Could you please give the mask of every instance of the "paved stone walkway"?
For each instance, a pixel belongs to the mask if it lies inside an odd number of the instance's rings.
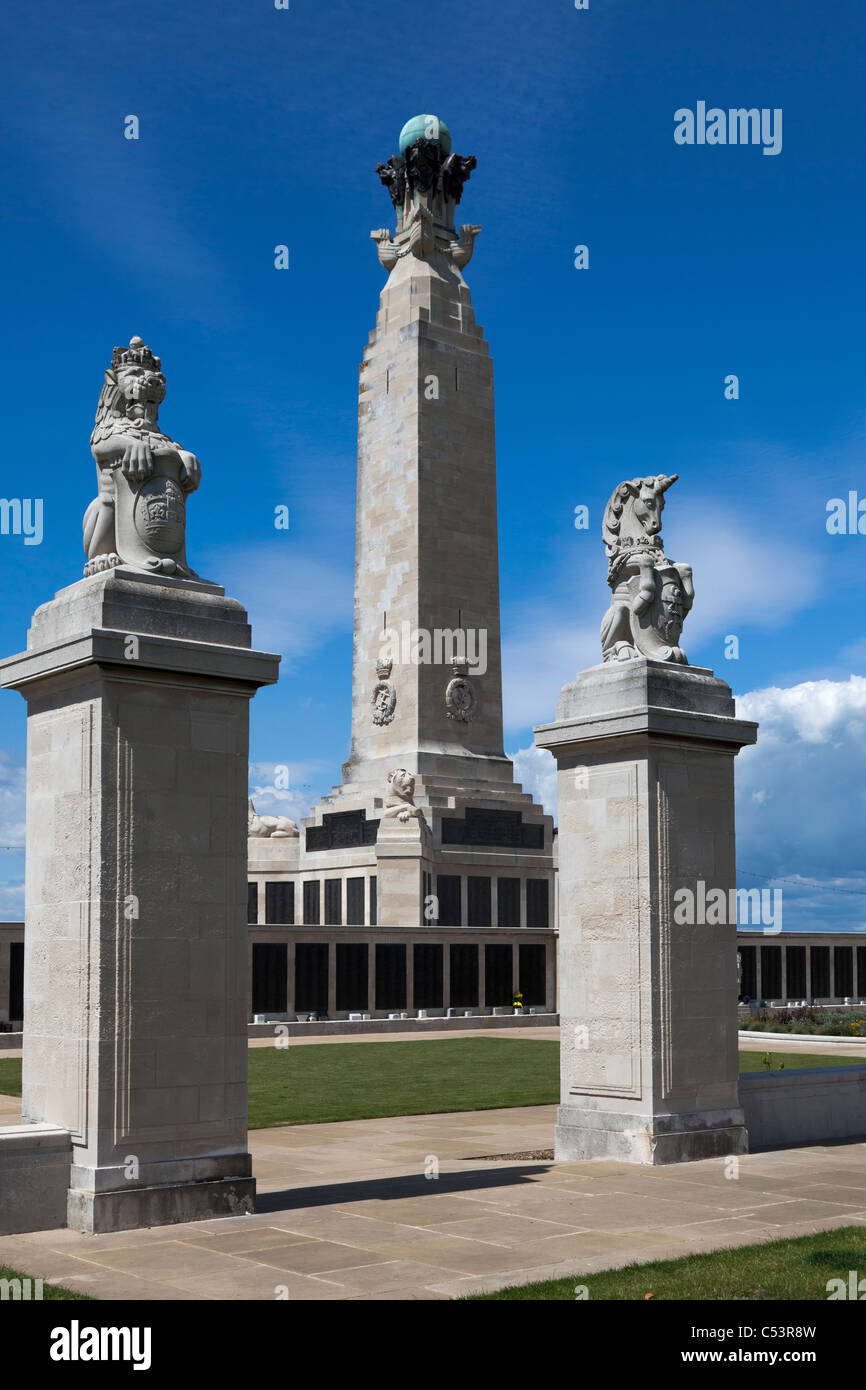
[[[861,1041],[841,1038],[833,1040],[829,1037],[795,1036],[786,1037],[784,1041],[774,1040],[770,1041],[758,1034],[747,1035],[741,1032],[739,1036],[739,1049],[743,1051],[780,1054],[785,1052],[800,1053],[811,1053],[815,1055],[843,1055],[861,1057],[866,1065],[866,1050]]]
[[[289,1047],[299,1046],[356,1043],[404,1042],[409,1041],[417,1042],[460,1038],[496,1038],[559,1041],[559,1026],[523,1027],[518,1026],[500,1029],[447,1029],[423,1032],[412,1030],[397,1032],[325,1036],[295,1036],[290,1038]],[[250,1038],[247,1045],[251,1048],[268,1047],[274,1046],[274,1037],[267,1036]],[[0,1052],[0,1058],[22,1058],[21,1048]]]
[[[250,1136],[259,1188],[257,1215],[88,1238],[67,1230],[0,1238],[0,1262],[106,1299],[272,1299],[281,1294],[295,1300],[448,1299],[465,1293],[543,1278],[578,1275],[630,1263],[803,1234],[847,1224],[863,1224],[866,1240],[866,1143],[816,1147],[744,1156],[738,1180],[727,1179],[718,1159],[656,1170],[611,1162],[555,1165],[545,1161],[498,1162],[486,1156],[550,1147],[555,1107],[528,1108],[256,1130]],[[439,1178],[424,1178],[433,1158],[439,1164]]]
[[[290,1037],[289,1046],[391,1042],[420,1042],[446,1039],[485,1038],[559,1041],[560,1031],[558,1026],[554,1026],[495,1028],[481,1030],[453,1029],[422,1032],[415,1030],[378,1034],[340,1035],[325,1037]],[[249,1047],[273,1046],[275,1040],[271,1037],[249,1039]]]
[[[349,1036],[311,1037],[294,1037],[290,1039],[290,1047],[349,1043],[414,1042],[460,1038],[496,1038],[559,1041],[560,1031],[558,1026],[481,1030],[452,1030],[421,1033],[416,1030],[396,1033]],[[791,1037],[782,1042],[770,1042],[758,1035],[747,1036],[741,1033],[738,1038],[741,1051],[799,1051],[804,1052],[857,1055],[862,1051],[866,1064],[866,1050],[845,1039],[835,1040]],[[249,1039],[249,1048],[273,1047],[273,1039],[268,1036]],[[21,1058],[22,1054],[20,1049],[0,1053],[0,1057]]]

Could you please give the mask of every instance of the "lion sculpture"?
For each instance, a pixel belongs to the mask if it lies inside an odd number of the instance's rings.
[[[415,777],[403,768],[398,768],[388,774],[386,798],[383,813],[384,818],[394,818],[405,824],[412,819],[423,820],[422,812],[414,805]]]
[[[298,827],[291,819],[281,816],[262,816],[257,813],[251,797],[248,801],[248,838],[293,838],[299,835]]]
[[[85,577],[119,565],[164,575],[196,577],[185,560],[185,498],[200,485],[201,469],[197,458],[159,430],[158,413],[167,388],[160,361],[138,336],[131,338],[128,348],[115,347],[100,396],[90,443],[97,470],[98,494],[84,513]]]

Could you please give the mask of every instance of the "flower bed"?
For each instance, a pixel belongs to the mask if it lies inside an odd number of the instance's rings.
[[[866,1011],[859,1009],[827,1011],[818,1007],[765,1009],[739,1023],[744,1030],[778,1033],[823,1035],[845,1037],[866,1038]]]

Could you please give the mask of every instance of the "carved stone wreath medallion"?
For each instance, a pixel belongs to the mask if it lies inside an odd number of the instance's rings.
[[[474,689],[470,681],[465,676],[457,676],[448,683],[445,694],[446,712],[448,717],[457,721],[466,722],[470,721],[474,714],[477,701]]]
[[[396,704],[396,689],[389,679],[392,668],[392,663],[388,661],[378,661],[377,666],[377,674],[379,678],[373,689],[371,702],[373,710],[373,723],[380,726],[388,724],[393,721]]]
[[[384,725],[390,723],[394,717],[396,702],[396,692],[393,685],[385,681],[379,681],[374,687],[372,696],[373,716],[373,722],[378,725]]]

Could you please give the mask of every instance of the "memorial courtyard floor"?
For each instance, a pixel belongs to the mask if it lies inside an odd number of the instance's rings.
[[[866,1144],[842,1144],[758,1153],[741,1158],[738,1179],[727,1178],[720,1159],[654,1170],[610,1161],[555,1165],[547,1161],[494,1158],[550,1148],[555,1106],[277,1127],[249,1134],[259,1192],[257,1215],[92,1237],[64,1230],[0,1238],[0,1264],[101,1299],[244,1300],[448,1299],[504,1286],[793,1236],[866,1222]],[[0,1125],[15,1122],[18,1101],[6,1095],[0,1098]]]

